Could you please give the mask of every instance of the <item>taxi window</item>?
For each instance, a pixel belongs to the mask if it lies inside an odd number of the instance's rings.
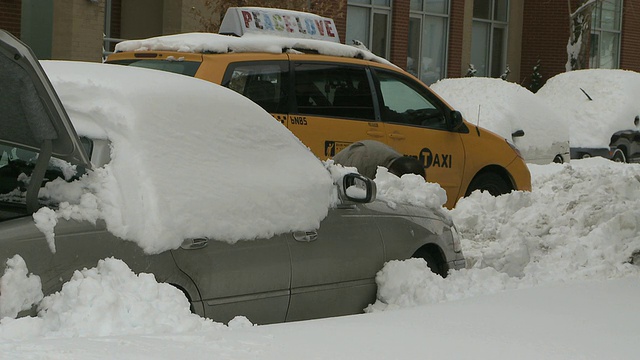
[[[174,60],[176,61],[164,60],[141,59],[139,60],[120,60],[109,62],[112,64],[124,65],[138,67],[146,68],[165,71],[179,74],[194,77],[201,63],[194,61],[184,61]]]
[[[243,62],[230,64],[222,81],[222,85],[231,89],[241,94],[250,99],[268,112],[273,113],[288,113],[287,104],[288,85],[287,78],[288,73],[287,66],[287,62],[277,61],[266,61],[262,62]]]
[[[447,129],[446,119],[443,112],[440,109],[434,99],[430,99],[425,92],[407,78],[387,71],[375,71],[379,83],[382,99],[381,110],[381,115],[382,121],[387,122],[399,123],[442,129]]]
[[[295,67],[295,87],[297,112],[301,114],[319,115],[367,120],[374,120],[374,111],[371,90],[365,68],[361,67],[344,66],[333,64],[297,63]]]

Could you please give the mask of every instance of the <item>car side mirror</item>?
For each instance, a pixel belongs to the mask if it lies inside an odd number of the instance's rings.
[[[459,111],[455,110],[451,112],[449,117],[450,121],[449,125],[451,130],[457,130],[463,123],[463,117],[462,115]]]
[[[513,138],[518,137],[522,137],[526,134],[525,133],[522,129],[520,129],[516,131],[511,134]]]
[[[375,201],[377,190],[376,185],[374,181],[357,173],[349,173],[343,176],[343,183],[340,191],[343,198],[349,201],[360,203],[369,203]]]

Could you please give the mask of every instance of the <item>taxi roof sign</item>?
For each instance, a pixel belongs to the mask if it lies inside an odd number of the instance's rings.
[[[270,8],[250,7],[230,7],[227,11],[221,24],[219,32],[220,34],[241,36],[248,33],[253,33],[273,35],[295,38],[305,38],[322,40],[326,40],[339,43],[339,36],[333,19],[320,16],[315,14],[297,11]]]

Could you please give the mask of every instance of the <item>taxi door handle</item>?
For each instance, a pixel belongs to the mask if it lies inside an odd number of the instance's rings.
[[[406,136],[396,133],[392,133],[394,134],[389,134],[389,137],[396,140],[403,140],[407,137]]]
[[[367,134],[368,135],[374,137],[383,137],[384,135],[385,134],[381,131],[374,130],[370,130],[366,132]]]

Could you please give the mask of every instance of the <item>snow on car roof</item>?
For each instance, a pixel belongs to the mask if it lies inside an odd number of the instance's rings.
[[[111,162],[96,169],[79,181],[69,184],[61,180],[48,183],[45,190],[64,196],[72,205],[59,208],[56,217],[89,219],[104,218],[109,231],[119,237],[136,242],[146,251],[152,253],[179,247],[184,239],[203,237],[230,242],[244,239],[265,238],[278,233],[317,228],[336,198],[332,177],[323,164],[288,130],[256,104],[235,92],[212,83],[170,73],[115,65],[76,62],[42,61],[43,66],[80,136],[109,139],[111,143]],[[51,210],[34,214],[34,218],[50,217]]]
[[[559,74],[548,80],[545,84],[536,94],[561,115],[561,119],[569,124],[571,147],[585,147],[608,148],[613,133],[622,130],[635,129],[634,120],[635,116],[640,115],[640,104],[637,100],[637,95],[640,91],[640,73],[625,70],[599,69],[590,69],[572,71]]]
[[[277,53],[311,51],[324,55],[352,58],[358,58],[394,66],[391,62],[374,54],[362,45],[348,45],[322,40],[283,37],[271,35],[248,33],[240,37],[210,33],[200,33],[197,32],[154,37],[146,39],[132,40],[126,40],[116,44],[115,52],[142,51],[172,51],[190,53],[235,53],[254,52]]]

